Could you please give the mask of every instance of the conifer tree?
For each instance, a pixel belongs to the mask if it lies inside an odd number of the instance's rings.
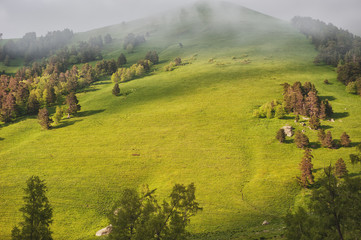
[[[299,179],[302,186],[305,187],[309,186],[309,185],[314,183],[314,177],[312,172],[313,168],[312,159],[313,158],[312,153],[311,155],[312,150],[308,148],[306,148],[301,163],[300,162],[301,175]]]
[[[20,210],[23,214],[23,222],[20,223],[21,228],[14,227],[12,231],[12,240],[28,240],[52,240],[51,232],[50,227],[53,221],[52,219],[53,211],[48,199],[46,196],[47,188],[44,181],[37,176],[31,176],[27,181],[27,187],[25,188],[24,205]]]
[[[127,60],[124,54],[122,53],[121,53],[117,60],[117,66],[120,67],[121,67],[127,63]]]
[[[321,125],[320,122],[319,118],[315,115],[312,115],[309,120],[309,124],[311,128],[311,129],[315,130],[319,129]]]
[[[42,129],[49,129],[50,127],[51,122],[52,124],[52,120],[50,119],[48,110],[45,108],[41,109],[40,108],[38,115],[39,124],[44,128]]]
[[[56,111],[52,119],[53,119],[54,125],[58,125],[60,122],[63,116],[64,112],[62,107],[58,106],[56,107]]]
[[[276,139],[281,143],[283,143],[285,141],[286,135],[284,131],[285,130],[281,128],[281,129],[278,130],[276,135]]]
[[[319,129],[318,132],[318,139],[322,146],[323,146],[323,142],[326,136],[326,134],[324,130],[323,129]]]
[[[323,147],[332,148],[334,147],[334,144],[332,136],[331,131],[328,131],[325,136],[324,141],[323,139],[322,145]]]
[[[340,178],[346,175],[347,175],[348,170],[347,169],[346,164],[342,158],[340,158],[340,160],[339,158],[335,164],[335,176]]]
[[[67,112],[70,114],[74,114],[78,112],[79,110],[80,112],[81,107],[78,103],[78,100],[75,94],[73,93],[75,92],[71,92],[66,98],[66,103],[67,101],[68,108]]]
[[[297,147],[299,148],[303,148],[309,145],[309,140],[307,136],[300,131],[297,131],[295,134],[295,142]]]
[[[341,145],[344,147],[349,147],[351,142],[349,135],[345,132],[343,132],[343,135],[342,133],[340,140],[341,138]]]
[[[112,90],[112,94],[116,96],[118,96],[120,92],[119,84],[117,83],[116,82]]]

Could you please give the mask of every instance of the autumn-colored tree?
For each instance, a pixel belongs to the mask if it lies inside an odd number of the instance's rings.
[[[48,110],[45,108],[41,109],[40,108],[38,115],[39,124],[41,125],[43,129],[49,129],[50,127],[51,122],[52,124],[52,119],[50,119]]]
[[[286,135],[284,131],[285,130],[281,128],[281,129],[278,130],[276,135],[276,139],[281,143],[283,143],[285,141]]]
[[[343,132],[343,135],[342,133],[340,140],[341,138],[341,145],[344,147],[349,147],[351,142],[349,135],[345,132]]]
[[[16,115],[16,109],[15,98],[10,91],[4,98],[0,111],[0,117],[1,121],[5,122],[9,122],[12,121],[13,117],[14,119]]]
[[[314,183],[314,177],[312,172],[313,168],[312,159],[313,158],[312,153],[311,155],[312,150],[308,148],[306,148],[304,154],[304,155],[300,164],[301,175],[299,178],[300,182],[303,187],[306,187]]]
[[[335,164],[335,176],[340,178],[346,175],[347,175],[348,171],[346,165],[346,164],[342,158],[340,158],[340,160],[339,158]]]
[[[311,128],[311,129],[315,130],[319,129],[321,125],[320,122],[319,118],[315,115],[312,115],[309,120],[309,124]]]
[[[304,148],[309,145],[309,140],[307,136],[300,131],[297,131],[295,134],[295,142],[297,147],[300,148]]]
[[[70,114],[74,114],[78,112],[79,110],[80,112],[81,107],[78,103],[78,100],[75,94],[74,93],[75,92],[70,93],[66,98],[66,102],[68,106],[68,108],[67,112]]]
[[[321,143],[323,147],[332,148],[334,147],[334,144],[331,131],[328,131],[326,134],[324,139],[322,143]]]

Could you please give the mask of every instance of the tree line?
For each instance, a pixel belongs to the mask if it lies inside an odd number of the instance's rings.
[[[361,97],[361,37],[354,35],[347,31],[339,28],[331,24],[327,24],[321,21],[313,19],[309,17],[294,17],[292,20],[292,24],[310,39],[318,51],[319,52],[314,61],[317,64],[323,63],[337,67],[337,79],[345,85],[347,86],[346,91],[353,94],[359,94]]]

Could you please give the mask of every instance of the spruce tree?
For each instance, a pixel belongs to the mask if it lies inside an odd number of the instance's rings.
[[[79,110],[80,112],[81,107],[78,103],[78,100],[75,94],[73,93],[75,92],[71,92],[66,98],[66,103],[67,101],[68,108],[67,112],[70,114],[74,114],[78,112]]]
[[[50,226],[52,222],[53,211],[48,199],[46,196],[47,188],[44,181],[37,176],[31,176],[27,181],[27,187],[25,188],[24,205],[20,210],[23,214],[23,222],[20,223],[21,228],[14,227],[12,231],[12,239],[15,240],[21,239],[38,240],[52,240]]]
[[[340,160],[339,158],[335,164],[335,176],[340,178],[345,176],[346,174],[347,176],[348,169],[347,171],[346,164],[342,158],[340,158]]]
[[[318,132],[318,139],[322,146],[323,146],[323,142],[326,136],[326,134],[324,130],[323,129],[319,129]]]
[[[127,63],[127,60],[124,54],[122,53],[121,53],[117,60],[117,67],[121,67]]]
[[[304,155],[300,164],[301,175],[299,179],[302,186],[305,187],[309,186],[309,185],[314,183],[314,177],[312,173],[313,168],[312,159],[313,158],[312,153],[311,155],[312,150],[308,148],[306,148],[304,154]]]
[[[298,148],[303,148],[309,145],[309,140],[307,136],[300,131],[297,131],[295,135],[295,142]]]
[[[38,119],[39,123],[42,127],[44,129],[49,129],[50,127],[51,122],[52,124],[52,120],[50,119],[48,110],[45,108],[41,109],[40,108],[38,115]]]
[[[351,142],[349,135],[345,132],[343,132],[343,135],[342,133],[340,140],[341,138],[341,145],[344,147],[349,147]]]
[[[286,135],[284,131],[285,130],[281,128],[281,129],[278,130],[276,135],[276,139],[281,143],[283,143],[285,141]]]
[[[334,147],[334,144],[332,136],[331,131],[328,131],[326,134],[326,135],[322,143],[322,145],[323,147],[332,148]]]
[[[321,125],[320,122],[319,118],[315,115],[312,115],[309,120],[309,124],[311,128],[311,129],[315,130],[319,129]]]
[[[117,83],[116,82],[112,90],[112,94],[116,96],[118,96],[120,92],[119,84]]]

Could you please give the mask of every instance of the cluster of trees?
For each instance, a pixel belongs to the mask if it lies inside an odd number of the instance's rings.
[[[332,107],[326,98],[326,100],[321,100],[315,87],[312,83],[306,81],[303,85],[299,82],[296,82],[292,85],[285,83],[283,85],[283,101],[274,100],[263,105],[258,109],[254,110],[254,116],[262,118],[266,117],[269,118],[284,118],[288,113],[292,113],[296,115],[296,116],[301,115],[307,116],[311,118],[312,127],[317,129],[318,125],[319,119],[325,119],[333,114]]]
[[[117,96],[120,92],[119,87],[119,83],[129,81],[139,77],[141,77],[149,71],[152,65],[159,63],[159,57],[156,51],[149,51],[143,60],[139,60],[138,63],[134,64],[128,68],[124,68],[124,67],[119,68],[112,74],[111,79],[115,84],[112,93]],[[126,63],[126,59],[124,55],[121,55],[118,59],[117,63],[119,64]]]
[[[67,95],[85,87],[88,86],[97,79],[96,71],[88,64],[84,64],[80,70],[74,65],[72,69],[65,72],[58,72],[49,64],[45,69],[39,70],[37,64],[32,68],[26,68],[19,71],[14,78],[6,75],[0,75],[0,120],[4,122],[10,122],[16,118],[16,117],[28,114],[37,114],[39,109],[58,104],[62,104],[63,98]]]
[[[143,190],[140,194],[136,190],[127,188],[123,192],[121,198],[117,201],[109,215],[109,220],[112,226],[112,231],[110,232],[109,239],[154,239],[158,240],[169,239],[184,239],[186,233],[186,226],[190,223],[190,218],[196,215],[198,211],[202,210],[197,201],[195,195],[195,187],[193,183],[186,186],[179,184],[175,184],[168,200],[164,200],[160,205],[157,201],[154,194],[157,189],[149,190],[148,186],[144,186]],[[45,181],[36,176],[32,176],[27,180],[26,184],[24,200],[24,206],[19,209],[23,214],[23,221],[19,225],[14,227],[11,234],[12,240],[22,240],[26,239],[37,240],[52,240],[52,232],[50,227],[53,222],[53,209],[46,195],[47,189]]]
[[[309,82],[305,82],[303,85],[299,82],[296,82],[292,85],[285,83],[283,85],[283,90],[284,88],[283,94],[284,98],[283,103],[286,112],[292,112],[297,115],[302,115],[310,117],[314,116],[321,119],[325,119],[333,114],[332,106],[330,104],[327,99],[322,101],[318,95],[317,96],[318,92],[313,84]]]
[[[194,183],[187,186],[176,184],[169,196],[169,201],[164,200],[160,205],[154,196],[155,190],[151,190],[146,186],[140,194],[135,189],[125,189],[122,196],[119,201],[115,204],[109,217],[110,222],[112,225],[112,230],[108,239],[153,239],[157,240],[168,239],[184,239],[186,234],[186,227],[190,221],[190,218],[202,209],[196,201]]]
[[[24,58],[26,63],[36,59],[40,59],[48,56],[53,52],[69,44],[73,37],[73,33],[70,29],[66,29],[62,31],[57,31],[49,32],[44,36],[37,38],[36,33],[32,32],[26,33],[21,39],[17,40],[10,40],[5,43],[0,51],[0,60],[4,61],[5,65],[9,62],[10,59],[20,58]]]
[[[318,129],[318,139],[321,146],[323,147],[332,149],[342,147],[349,147],[351,146],[351,142],[350,137],[346,132],[343,132],[340,138],[340,140],[335,140],[333,139],[331,131],[326,132],[322,129]],[[308,136],[302,132],[298,130],[297,132],[296,130],[294,141],[297,147],[303,149],[309,147],[310,142]],[[280,143],[284,143],[286,139],[286,135],[284,129],[282,128],[278,130],[276,134],[276,138]]]
[[[143,43],[146,41],[144,35],[136,35],[132,33],[129,33],[125,38],[123,44],[123,48],[129,53],[133,52],[134,48]]]
[[[315,63],[323,63],[337,67],[338,79],[340,81],[347,86],[347,90],[349,93],[361,95],[361,37],[352,34],[345,30],[338,28],[331,24],[327,24],[321,21],[306,17],[295,17],[292,21],[293,25],[297,28],[304,34],[310,38],[315,46],[319,53],[315,59]]]
[[[115,83],[117,83],[129,81],[134,79],[135,78],[142,77],[145,73],[146,72],[145,69],[142,64],[136,63],[138,64],[133,64],[131,67],[127,68],[120,68],[111,76],[111,80]]]
[[[179,57],[176,58],[172,61],[165,67],[165,71],[172,71],[176,68],[175,67],[182,65],[182,59]]]
[[[114,59],[110,60],[106,60],[98,61],[95,66],[95,69],[96,73],[100,76],[105,75],[111,75],[116,72],[118,68],[120,68],[126,64],[127,62],[127,60],[124,54],[122,53],[121,53],[116,62]]]
[[[343,160],[339,159],[334,168],[330,166],[324,169],[324,175],[317,183],[318,187],[313,189],[310,198],[307,208],[300,207],[293,212],[286,215],[285,222],[287,227],[285,234],[287,239],[358,239],[361,234],[361,229],[359,223],[359,218],[361,215],[361,181],[360,177],[354,178],[347,177],[347,171],[346,166]],[[306,152],[304,159],[309,159],[313,156]],[[305,177],[308,182],[314,182],[313,177]],[[303,161],[307,162],[308,160]]]

